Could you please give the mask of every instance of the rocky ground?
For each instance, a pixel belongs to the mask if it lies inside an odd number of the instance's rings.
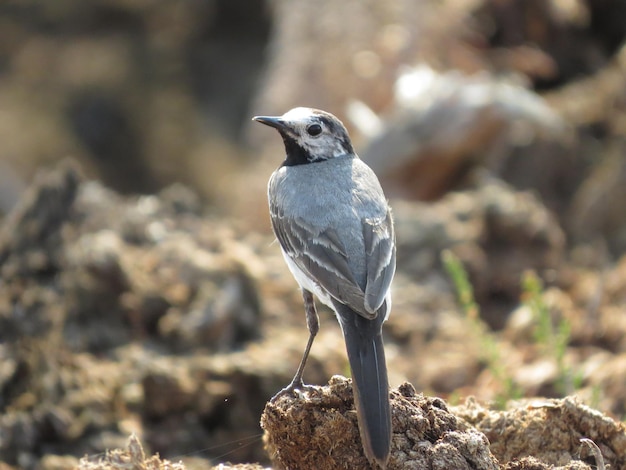
[[[63,9],[35,1],[0,6],[0,93],[3,105],[0,123],[0,375],[0,469],[121,468],[367,468],[359,447],[344,345],[336,320],[325,309],[304,379],[321,387],[299,398],[269,399],[292,379],[307,337],[301,298],[268,227],[264,186],[282,151],[276,134],[244,124],[253,113],[271,114],[302,103],[323,107],[345,119],[361,155],[380,175],[394,211],[398,248],[393,311],[384,331],[392,392],[394,435],[389,468],[547,469],[626,468],[626,210],[626,33],[623,2],[566,1],[384,2],[278,1],[261,13],[235,0],[202,3],[145,1],[133,6],[125,2],[64,3]]]

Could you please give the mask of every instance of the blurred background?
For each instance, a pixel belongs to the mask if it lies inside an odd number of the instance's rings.
[[[272,18],[268,2],[210,1],[73,1],[51,2],[7,1],[0,4],[1,64],[1,126],[3,181],[3,208],[8,208],[15,196],[9,186],[22,186],[30,181],[36,168],[68,157],[76,159],[89,177],[101,179],[107,186],[124,193],[150,193],[178,180],[196,187],[208,198],[216,196],[210,187],[221,177],[213,174],[221,159],[226,167],[243,156],[244,150],[242,135],[250,118],[251,104],[267,61]]]
[[[418,389],[454,401],[470,395],[502,404],[506,399],[533,396],[559,397],[576,391],[601,410],[621,419],[626,412],[626,257],[626,0],[55,0],[1,0],[0,5],[0,222],[0,460],[12,468],[68,468],[82,455],[122,445],[131,431],[137,432],[150,450],[170,458],[200,451],[198,468],[223,460],[266,462],[257,422],[266,400],[290,381],[306,338],[301,301],[270,232],[265,196],[266,180],[283,159],[282,143],[276,133],[249,121],[255,114],[281,114],[296,106],[319,107],[335,114],[347,125],[358,153],[379,175],[396,217],[399,256],[393,311],[386,333],[392,386],[409,379]],[[333,373],[346,373],[345,352],[336,322],[327,314],[304,378],[324,384]],[[448,249],[463,263],[479,309],[458,306],[458,290],[439,254]],[[501,351],[497,357],[484,357],[486,343]],[[544,340],[535,330],[543,317]],[[471,317],[482,325],[470,330]]]
[[[297,104],[328,109],[346,122],[363,157],[386,179],[390,195],[432,200],[441,196],[475,166],[485,167],[516,187],[536,189],[577,235],[588,237],[598,229],[621,249],[626,237],[620,228],[625,212],[613,207],[620,198],[624,125],[623,54],[625,2],[621,0],[485,1],[414,2],[405,0],[333,3],[227,0],[165,1],[4,1],[0,7],[0,109],[1,173],[0,210],[9,211],[38,168],[68,157],[78,161],[85,174],[122,193],[152,193],[176,181],[191,186],[210,205],[225,212],[243,208],[250,220],[268,225],[250,214],[268,173],[282,159],[279,138],[249,126],[253,114],[281,114]],[[601,181],[607,172],[615,177],[612,182]]]

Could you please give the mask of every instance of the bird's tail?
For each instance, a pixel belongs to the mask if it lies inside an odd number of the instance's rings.
[[[384,317],[382,310],[374,320],[368,320],[344,305],[340,304],[335,306],[342,325],[352,376],[354,398],[362,444],[366,456],[371,463],[376,462],[381,468],[385,468],[390,453],[391,429],[391,415],[390,411],[388,379],[382,337],[382,324]]]

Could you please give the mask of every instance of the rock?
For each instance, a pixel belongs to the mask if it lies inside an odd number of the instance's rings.
[[[522,274],[527,270],[533,270],[544,275],[557,272],[564,260],[565,238],[562,230],[555,218],[531,192],[517,191],[502,182],[487,179],[479,188],[450,194],[434,204],[410,203],[398,200],[392,201],[395,216],[399,271],[410,273],[416,280],[432,274],[433,270],[441,269],[440,253],[445,249],[452,249],[463,262],[470,276],[476,298],[483,309],[483,316],[489,323],[499,329],[503,326],[506,316],[519,301]]]
[[[4,358],[0,370],[0,409],[9,410],[0,421],[0,460],[33,469],[40,448],[61,454],[100,451],[123,436],[116,426],[141,408],[146,419],[170,420],[179,413],[194,409],[200,396],[206,415],[212,414],[225,394],[223,386],[202,387],[197,378],[183,375],[189,364],[177,368],[179,376],[158,368],[163,355],[202,348],[206,351],[232,351],[260,336],[259,322],[261,310],[257,283],[262,267],[253,254],[225,225],[204,219],[188,190],[174,189],[167,191],[163,199],[157,196],[124,198],[94,182],[84,182],[70,165],[42,175],[5,222],[0,243],[0,355]],[[186,434],[165,443],[197,442],[204,435],[200,421],[188,424],[198,438]],[[157,357],[148,359],[129,345],[147,338]],[[194,320],[193,309],[208,313],[202,325]],[[154,426],[154,435],[147,433],[147,442],[162,443]],[[162,328],[163,318],[168,318],[167,329]]]
[[[266,406],[261,422],[265,432],[265,444],[276,468],[303,469],[332,469],[347,466],[354,468],[370,468],[362,450],[353,402],[351,381],[339,376],[334,376],[327,386],[305,392],[301,399],[283,395]],[[410,384],[404,384],[391,393],[393,437],[391,455],[387,468],[391,470],[413,468],[498,469],[497,460],[490,454],[488,441],[482,434],[474,430],[460,428],[455,417],[450,413],[442,400],[418,395]]]
[[[59,268],[59,247],[62,227],[72,215],[72,207],[78,190],[79,178],[75,169],[69,164],[55,171],[39,173],[33,185],[20,201],[3,225],[0,237],[0,263],[3,277],[26,276],[32,273],[42,273]]]
[[[115,449],[96,459],[92,460],[88,457],[83,458],[78,462],[77,470],[116,470],[129,467],[140,468],[147,470],[185,470],[185,466],[180,462],[172,462],[162,459],[157,455],[150,457],[146,457],[141,443],[135,435],[131,435],[125,449]]]
[[[562,468],[592,468],[587,465],[570,466],[581,458],[592,463],[596,463],[588,447],[580,442],[580,438],[584,437],[593,441],[600,449],[606,464],[610,464],[612,468],[623,468],[626,463],[626,424],[616,421],[584,405],[571,396],[563,399],[548,400],[542,399],[514,403],[509,410],[501,411],[489,410],[470,400],[466,404],[453,408],[455,415],[485,433],[490,443],[490,448],[496,458],[502,463],[511,462],[531,456],[542,464],[535,467],[531,466],[528,460],[523,464],[519,463],[505,468],[535,468],[540,469],[568,465]]]
[[[518,141],[544,140],[559,142],[564,140],[565,122],[538,95],[520,85],[499,80],[484,73],[468,76],[455,71],[439,73],[426,65],[420,65],[403,72],[395,83],[395,99],[381,118],[380,129],[371,134],[360,155],[378,175],[389,196],[423,200],[435,200],[467,183],[467,175],[477,167],[499,167]]]

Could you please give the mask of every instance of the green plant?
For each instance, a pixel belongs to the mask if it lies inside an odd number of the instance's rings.
[[[536,323],[534,334],[535,343],[542,349],[544,355],[555,360],[557,367],[557,379],[555,385],[557,392],[563,396],[571,394],[582,385],[582,374],[566,364],[565,356],[571,335],[571,325],[567,319],[561,318],[555,326],[549,307],[546,303],[543,295],[544,287],[540,278],[532,271],[526,271],[522,277],[522,298],[525,304],[531,311]]]
[[[521,390],[510,374],[501,357],[497,340],[480,316],[480,309],[475,300],[473,289],[463,264],[455,254],[449,250],[443,250],[442,255],[442,261],[445,268],[452,281],[460,306],[467,319],[473,334],[478,340],[480,346],[481,356],[487,367],[500,386],[500,390],[496,396],[495,403],[498,408],[503,409],[507,401],[521,397]]]

